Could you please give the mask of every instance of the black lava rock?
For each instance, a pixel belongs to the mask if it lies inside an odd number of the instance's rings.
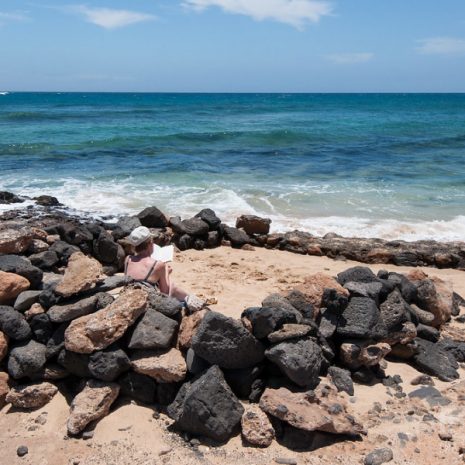
[[[215,212],[213,210],[209,209],[204,209],[194,216],[199,218],[208,224],[210,231],[214,231],[217,230],[221,223],[221,220],[217,217]]]
[[[128,357],[122,349],[116,348],[112,348],[100,351],[95,352],[89,356],[89,361],[88,368],[90,373],[94,378],[109,382],[113,381],[126,371],[128,371],[131,365]]]
[[[20,341],[25,340],[31,337],[31,329],[24,316],[24,315],[18,312],[11,307],[7,306],[0,306],[0,330],[6,334],[11,339]]]
[[[0,270],[5,272],[14,273],[24,277],[29,280],[31,285],[31,289],[37,289],[41,286],[43,275],[42,270],[32,265],[30,261],[23,257],[15,255],[0,255]]]
[[[137,215],[142,225],[151,228],[164,228],[168,225],[168,221],[165,215],[156,207],[152,206],[146,208]]]
[[[12,349],[8,361],[8,373],[15,379],[19,379],[25,377],[31,377],[43,368],[46,362],[46,346],[35,341],[31,340],[27,344],[23,344]]]

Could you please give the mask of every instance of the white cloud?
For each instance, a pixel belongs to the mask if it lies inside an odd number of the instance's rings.
[[[301,30],[306,23],[319,21],[321,17],[331,14],[333,9],[330,2],[325,0],[184,0],[183,4],[188,7],[201,11],[210,7],[219,7],[228,13],[239,14],[249,16],[256,20],[260,21],[269,19],[288,24]]]
[[[0,25],[2,25],[8,22],[12,22],[13,21],[18,22],[27,21],[30,19],[25,13],[21,12],[0,12]]]
[[[433,38],[429,38],[416,41],[421,44],[416,49],[419,53],[424,54],[456,55],[465,55],[465,39],[460,39],[448,37],[435,37]]]
[[[346,53],[332,54],[325,57],[330,61],[334,63],[343,65],[348,64],[352,64],[365,63],[369,61],[374,57],[374,53],[364,52],[359,53]]]
[[[70,10],[79,14],[83,15],[87,22],[89,22],[106,29],[114,29],[127,26],[129,25],[151,20],[156,19],[154,15],[132,11],[126,10],[120,10],[105,8],[92,8],[85,5],[77,5],[70,7]]]

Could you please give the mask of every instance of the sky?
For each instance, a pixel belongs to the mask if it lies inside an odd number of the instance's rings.
[[[465,92],[465,0],[90,0],[86,2],[61,0],[0,0],[0,91],[87,91],[172,92]]]

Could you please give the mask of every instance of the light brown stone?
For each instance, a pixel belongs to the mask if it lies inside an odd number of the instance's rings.
[[[0,332],[0,362],[4,359],[7,354],[8,350],[8,343],[9,341],[8,336],[1,331]]]
[[[114,383],[107,383],[91,379],[87,382],[85,387],[72,401],[70,409],[70,415],[67,422],[67,428],[69,433],[75,435],[83,431],[90,422],[98,420],[102,418],[108,414],[111,406],[114,401],[118,396],[120,388],[118,384]]]
[[[97,350],[102,350],[123,336],[128,327],[132,325],[140,315],[146,311],[148,300],[148,289],[133,287],[128,287],[122,291],[120,295],[115,301],[105,308],[92,314],[81,317],[71,322],[65,332],[65,346],[67,350],[79,353],[91,353]]]
[[[10,389],[8,382],[9,382],[9,377],[8,373],[4,372],[0,372],[0,409],[2,409],[6,403],[6,397]]]
[[[33,234],[31,230],[27,228],[24,228],[19,230],[7,229],[0,231],[0,254],[20,254],[26,251],[29,247],[33,239]]]
[[[386,264],[390,262],[391,261],[393,257],[393,253],[387,249],[383,248],[374,248],[370,250],[369,250],[366,256],[367,258],[367,262],[370,263],[382,263]]]
[[[187,368],[185,360],[180,351],[172,347],[168,352],[162,353],[158,351],[145,351],[132,360],[132,368],[137,372],[154,378],[157,382],[164,383],[169,383],[182,381],[185,377],[187,372]]]
[[[30,283],[28,279],[25,278],[14,273],[0,271],[0,305],[14,302],[14,301],[20,293],[30,288]]]
[[[70,258],[62,281],[56,286],[55,293],[64,297],[69,297],[73,295],[90,289],[103,278],[103,273],[102,266],[96,259],[86,256],[80,252],[75,252]]]
[[[266,447],[270,446],[275,436],[275,432],[267,415],[259,408],[257,404],[251,404],[246,407],[241,420],[242,434],[245,440],[250,444],[261,447]]]
[[[56,242],[62,239],[60,237],[59,235],[47,235],[46,239],[45,239],[48,244],[51,245]]]
[[[306,277],[303,284],[298,285],[296,289],[302,292],[311,302],[315,310],[315,317],[321,307],[321,302],[323,295],[325,289],[335,289],[337,293],[349,297],[349,291],[341,286],[336,280],[337,279],[320,272],[313,275]]]
[[[345,399],[339,394],[333,386],[321,385],[316,390],[303,393],[293,393],[284,387],[276,390],[267,388],[261,398],[259,406],[262,410],[299,429],[307,431],[321,431],[335,434],[356,435],[365,433],[362,425],[355,420],[353,416],[348,413]]]
[[[272,333],[268,335],[268,339],[271,343],[275,343],[294,338],[299,337],[305,336],[311,332],[313,328],[309,325],[295,324],[284,324],[281,329]]]
[[[390,332],[388,336],[382,341],[392,346],[397,344],[401,344],[403,345],[407,344],[412,341],[417,337],[417,333],[416,326],[410,321],[402,323],[402,327],[398,331],[394,331]]]
[[[29,253],[35,254],[47,251],[50,247],[47,243],[42,240],[38,239],[33,239],[33,240],[29,248]]]
[[[378,365],[391,350],[391,346],[386,343],[377,343],[379,344],[374,344],[363,347],[358,358],[363,366],[369,367]]]
[[[177,346],[182,350],[187,350],[190,348],[192,339],[203,318],[207,312],[207,310],[201,310],[190,315],[184,316],[181,322],[178,335],[178,342]]]
[[[53,397],[57,393],[58,389],[55,385],[47,382],[42,382],[29,385],[20,385],[11,389],[6,397],[6,402],[11,403],[14,407],[26,409],[33,409],[40,408],[47,404]]]
[[[37,228],[33,227],[34,228],[31,228],[34,239],[40,240],[42,241],[46,241],[48,235],[47,232],[42,229]]]
[[[45,310],[40,303],[36,303],[31,306],[29,310],[27,310],[24,314],[25,318],[29,321],[30,320],[35,316],[40,314],[45,313]]]

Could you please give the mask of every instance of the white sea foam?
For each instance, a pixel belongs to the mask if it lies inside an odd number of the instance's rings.
[[[18,194],[32,197],[45,194],[56,196],[65,206],[78,213],[89,213],[97,217],[109,217],[137,213],[147,206],[155,205],[169,215],[179,215],[184,218],[190,217],[203,208],[212,208],[225,223],[234,224],[237,217],[242,214],[252,214],[272,218],[272,232],[282,232],[298,229],[320,236],[333,232],[346,237],[377,237],[387,239],[401,239],[410,241],[430,239],[444,241],[465,240],[465,215],[451,215],[446,219],[434,219],[433,209],[423,219],[412,215],[413,207],[394,203],[380,213],[377,203],[384,197],[382,192],[371,189],[371,197],[363,196],[370,189],[365,186],[365,192],[358,192],[357,198],[351,198],[354,192],[346,192],[329,184],[312,187],[310,193],[307,185],[304,192],[301,186],[272,186],[275,188],[253,190],[243,187],[236,190],[224,185],[210,184],[203,186],[160,184],[145,181],[142,185],[133,179],[93,182],[71,178],[55,180],[53,186],[47,181],[29,179],[23,183],[16,181],[14,188],[11,183],[1,186],[0,190],[11,190]],[[35,202],[28,201],[22,204],[0,205],[0,211],[27,207]],[[349,207],[353,202],[354,208]]]
[[[0,92],[0,95],[5,96],[3,95],[7,95],[10,93],[6,91],[2,91],[4,92]]]

